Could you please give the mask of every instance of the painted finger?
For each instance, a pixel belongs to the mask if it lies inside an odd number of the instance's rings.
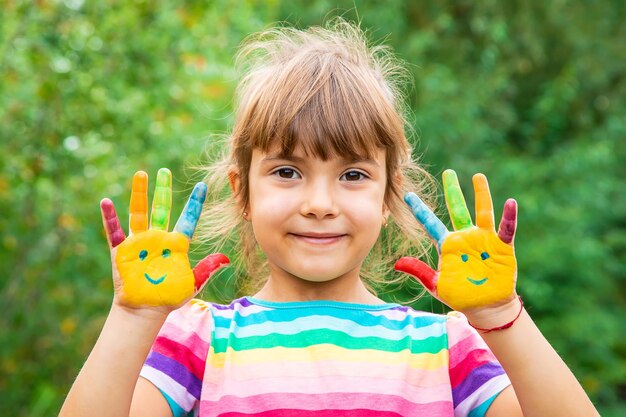
[[[498,235],[501,240],[506,243],[512,243],[514,239],[516,229],[517,219],[517,204],[516,200],[512,199],[508,199],[505,203],[502,218],[500,222],[498,231]]]
[[[194,267],[193,271],[195,279],[195,288],[196,292],[200,291],[212,274],[222,267],[227,265],[231,262],[226,256],[220,253],[209,255],[202,260]]]
[[[106,234],[108,242],[111,248],[116,247],[124,241],[126,237],[122,228],[113,203],[109,198],[104,198],[100,203],[103,224]]]
[[[443,174],[443,182],[444,194],[451,221],[455,230],[462,230],[472,227],[472,221],[455,171],[450,169],[446,169]]]
[[[174,228],[175,231],[185,234],[191,239],[201,213],[203,204],[205,200],[207,192],[207,185],[203,183],[197,183],[194,188]]]
[[[158,170],[156,182],[151,213],[150,227],[153,229],[167,231],[168,229],[171,209],[172,197],[172,175],[170,170],[166,168],[162,168]]]
[[[487,179],[485,175],[479,173],[474,175],[472,179],[475,193],[475,201],[476,225],[480,228],[494,230],[495,225],[492,200]]]
[[[409,274],[417,278],[428,291],[436,295],[437,277],[438,277],[438,273],[425,263],[413,257],[403,257],[396,262],[394,266],[395,270]]]
[[[412,211],[417,220],[423,225],[429,235],[437,242],[440,248],[444,240],[449,233],[445,225],[441,221],[416,194],[410,192],[405,194],[404,199],[405,201]]]
[[[148,198],[147,194],[148,176],[144,171],[137,171],[133,178],[130,205],[129,222],[131,235],[144,231],[148,229]]]

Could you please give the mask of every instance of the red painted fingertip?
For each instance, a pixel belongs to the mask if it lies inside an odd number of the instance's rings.
[[[499,227],[498,231],[498,235],[501,240],[506,243],[512,243],[514,238],[516,229],[517,221],[517,204],[516,200],[512,199],[508,199],[505,203],[502,218]]]
[[[418,279],[430,292],[435,293],[436,289],[437,272],[425,263],[413,257],[403,257],[396,262],[394,266],[395,270],[409,274]]]
[[[195,279],[195,290],[198,291],[203,287],[214,272],[220,268],[229,264],[230,260],[224,254],[219,253],[209,255],[203,259],[194,267],[193,271]]]
[[[103,223],[108,240],[113,248],[122,243],[126,237],[122,228],[113,203],[110,199],[106,198],[101,200],[100,205]]]

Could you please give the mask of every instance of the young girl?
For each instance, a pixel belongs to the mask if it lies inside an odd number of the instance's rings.
[[[219,196],[224,183],[233,191],[226,200],[211,202],[203,214],[202,230],[209,239],[225,241],[236,230],[242,259],[251,279],[265,278],[255,295],[234,300],[229,306],[192,299],[213,272],[230,261],[222,254],[209,255],[192,270],[186,254],[208,189],[204,182],[197,185],[174,229],[168,233],[171,198],[171,174],[163,168],[157,176],[150,227],[148,223],[147,175],[139,171],[133,180],[130,208],[130,236],[126,239],[110,199],[100,203],[111,251],[115,291],[112,307],[99,339],[74,384],[61,411],[61,416],[310,416],[589,416],[598,414],[571,372],[537,329],[516,293],[516,266],[513,244],[517,211],[515,200],[507,201],[497,233],[487,180],[481,173],[473,177],[476,199],[476,227],[472,222],[454,171],[444,172],[444,191],[454,230],[450,232],[430,209],[429,175],[412,161],[397,86],[393,83],[399,68],[385,48],[368,49],[361,31],[340,20],[327,28],[271,30],[249,41],[241,55],[247,70],[238,90],[238,107],[227,158],[214,165],[207,181],[213,196]],[[440,251],[438,272],[415,258],[400,258],[395,268],[418,278],[428,291],[457,312],[442,316],[384,302],[370,289],[381,283],[365,279],[387,269],[389,251],[423,255],[426,249],[416,217]]]

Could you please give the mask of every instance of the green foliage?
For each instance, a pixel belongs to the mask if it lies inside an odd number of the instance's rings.
[[[457,171],[471,204],[470,175],[481,170],[489,177],[497,208],[511,195],[521,204],[516,247],[519,261],[519,289],[537,322],[606,416],[621,415],[626,408],[620,396],[626,388],[625,293],[626,203],[623,191],[626,126],[626,60],[624,15],[626,7],[622,2],[456,1],[284,1],[200,2],[125,2],[42,1],[35,3],[4,0],[0,25],[0,264],[9,272],[0,278],[0,395],[6,415],[27,416],[54,415],[97,337],[111,299],[110,267],[97,204],[105,195],[114,199],[124,223],[130,179],[134,170],[145,169],[153,178],[159,166],[168,166],[175,176],[174,213],[178,213],[196,178],[183,168],[199,161],[210,134],[227,131],[232,116],[233,54],[243,37],[281,19],[303,27],[340,13],[369,29],[373,39],[389,43],[410,65],[415,81],[409,95],[421,158],[436,175],[449,166]],[[228,275],[223,273],[205,295],[210,298],[230,298],[238,294]],[[415,305],[438,313],[444,308],[427,296]],[[396,289],[394,296],[406,299],[419,289]]]
[[[272,6],[250,0],[228,14],[229,1],[216,1],[209,8],[198,2],[182,7],[166,2],[157,7],[150,3],[40,2],[36,8],[28,2],[3,4],[0,50],[1,79],[0,116],[0,211],[0,262],[7,273],[0,280],[3,313],[0,319],[0,390],[6,415],[54,415],[95,341],[111,301],[110,267],[97,203],[105,196],[113,198],[125,223],[129,185],[134,170],[143,169],[153,177],[160,166],[167,166],[173,171],[175,184],[174,213],[178,213],[194,183],[183,170],[184,166],[198,161],[209,133],[225,131],[230,120],[232,91],[235,79],[232,61],[237,45],[246,34],[261,29],[267,21],[274,19]]]

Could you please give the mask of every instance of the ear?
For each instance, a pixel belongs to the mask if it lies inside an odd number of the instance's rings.
[[[240,176],[238,171],[236,167],[232,166],[228,168],[228,178],[230,187],[233,194],[237,194],[240,189]]]
[[[238,169],[234,166],[230,166],[227,174],[231,191],[233,195],[234,195],[238,205],[241,207],[242,205],[240,192],[241,188],[241,178]],[[247,207],[241,208],[242,212],[246,214]],[[247,221],[246,215],[244,214],[244,219],[245,217]]]
[[[387,224],[390,213],[390,211],[387,206],[388,205],[384,204],[383,209],[382,215],[383,219],[383,226],[386,226]]]
[[[402,174],[398,169],[392,176],[392,181],[394,185],[398,190],[402,190],[402,186],[404,182],[404,178]],[[391,211],[386,197],[382,208],[382,215],[384,220],[384,224],[386,224],[391,213]]]

